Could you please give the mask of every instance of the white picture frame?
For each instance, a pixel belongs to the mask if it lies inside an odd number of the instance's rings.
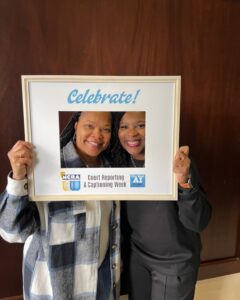
[[[32,201],[39,201],[110,200],[177,200],[177,184],[172,168],[173,158],[179,146],[180,98],[181,76],[74,76],[22,75],[22,84],[25,140],[32,143],[35,147],[35,156],[34,165],[28,175],[29,181],[29,196]],[[141,168],[61,168],[59,135],[60,137],[59,112],[77,112],[79,111],[145,111],[146,120],[145,155],[145,166]],[[70,181],[80,181],[75,188],[70,187]]]

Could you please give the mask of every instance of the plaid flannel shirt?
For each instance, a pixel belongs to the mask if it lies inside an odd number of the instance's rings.
[[[24,298],[27,300],[64,300],[68,299],[77,300],[92,300],[96,299],[97,280],[98,272],[99,242],[101,214],[100,201],[94,201],[94,208],[90,211],[86,210],[85,201],[63,202],[29,202],[27,194],[27,180],[14,181],[8,176],[8,183],[6,191],[0,195],[0,233],[3,239],[9,242],[15,242],[24,243],[23,268],[23,284]],[[119,202],[112,202],[112,208],[110,220],[110,255],[111,273],[113,293],[113,299],[118,299],[119,295],[120,265],[120,256],[119,249],[120,237],[119,214]]]

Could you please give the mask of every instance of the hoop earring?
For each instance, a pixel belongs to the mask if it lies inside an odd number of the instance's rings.
[[[76,131],[73,136],[73,142],[75,145],[76,141]]]

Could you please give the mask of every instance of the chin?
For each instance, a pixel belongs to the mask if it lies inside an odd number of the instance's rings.
[[[135,155],[139,155],[143,152],[139,149],[140,150],[134,149],[129,149],[128,151],[130,155],[135,156]]]
[[[89,157],[96,158],[102,153],[102,151],[100,152],[96,152],[92,153],[94,152],[88,153],[88,155]]]

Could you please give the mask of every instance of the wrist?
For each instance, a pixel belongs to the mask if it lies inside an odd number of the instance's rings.
[[[8,176],[7,190],[9,194],[17,196],[26,196],[28,192],[28,183],[27,178],[25,178],[22,180],[16,180],[12,178],[12,172],[10,172]]]
[[[189,175],[186,181],[185,179],[185,182],[179,183],[178,183],[181,188],[185,189],[189,189],[193,188],[193,186],[191,181],[191,177]]]
[[[22,175],[24,174],[17,174],[13,172],[11,178],[14,180],[21,180],[26,179],[26,174]]]

